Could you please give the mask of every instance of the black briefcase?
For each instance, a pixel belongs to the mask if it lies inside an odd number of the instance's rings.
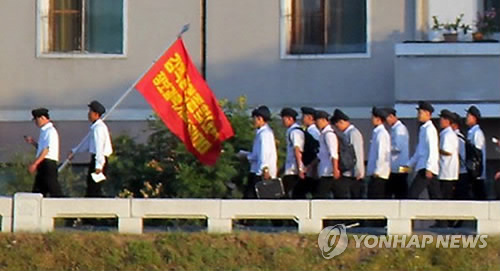
[[[285,194],[283,184],[281,178],[276,178],[278,179],[265,180],[259,181],[261,182],[256,183],[255,188],[256,194],[259,199],[278,199],[283,198],[284,194]]]

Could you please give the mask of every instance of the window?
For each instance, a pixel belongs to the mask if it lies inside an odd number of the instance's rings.
[[[39,34],[41,39],[41,46],[39,51],[43,54],[103,54],[122,55],[124,51],[124,0],[39,0],[40,18]]]
[[[285,36],[286,44],[285,49],[287,55],[317,55],[368,54],[368,35],[367,24],[368,20],[367,3],[370,0],[284,0],[285,4],[283,20],[284,20],[286,32]]]
[[[497,31],[500,30],[500,1],[498,0],[484,0],[484,4],[485,10],[489,10],[494,9],[496,12],[496,19],[495,17],[496,23]]]

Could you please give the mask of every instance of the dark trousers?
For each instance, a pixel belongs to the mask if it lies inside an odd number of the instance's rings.
[[[49,196],[52,197],[62,197],[63,195],[60,185],[57,179],[58,177],[58,173],[57,162],[53,160],[48,159],[44,159],[38,166],[32,191],[34,193],[41,193],[45,197]]]
[[[441,199],[440,184],[435,175],[430,179],[427,178],[425,174],[426,170],[422,169],[423,170],[419,170],[409,190],[409,199],[418,199],[420,195],[426,187],[428,190],[430,199]]]
[[[440,180],[440,187],[441,195],[443,200],[451,200],[455,198],[456,190],[456,185],[458,181],[456,180]]]
[[[336,180],[334,179],[332,183],[332,187],[333,197],[336,199],[349,199],[350,197],[351,186],[352,184],[351,179],[343,176],[340,177],[340,178]]]
[[[356,180],[355,178],[342,176],[338,179],[334,179],[333,177],[324,177],[320,178],[316,187],[316,198],[327,199],[325,198],[330,198],[330,190],[333,194],[333,199],[361,199],[362,186],[363,184],[362,180]]]
[[[92,177],[91,174],[95,172],[95,161],[96,163],[95,155],[92,155],[89,167],[89,169],[86,182],[87,183],[87,187],[85,197],[103,197],[104,195],[102,190],[102,186],[105,181],[102,181],[98,183],[95,182]],[[102,171],[105,176],[107,174],[108,162],[108,158],[106,157],[105,163],[103,168]]]
[[[388,180],[372,176],[368,185],[368,198],[371,199],[384,199],[386,195],[386,191],[385,191],[387,183]]]
[[[363,184],[363,179],[359,180],[353,177],[343,177],[348,179],[350,184],[349,189],[349,195],[351,199],[360,199],[362,198]]]
[[[255,184],[261,181],[262,180],[261,176],[258,176],[254,173],[249,173],[248,177],[247,178],[247,183],[245,187],[244,192],[243,198],[246,199],[256,199],[257,197],[255,189]]]
[[[486,200],[485,181],[486,180],[471,178],[469,178],[470,182],[472,186],[473,199],[476,200]]]
[[[319,199],[330,199],[333,185],[333,181],[334,182],[339,180],[334,180],[334,178],[332,177],[322,177],[318,180],[317,185],[314,194],[314,198]]]
[[[456,191],[455,195],[456,199],[461,200],[470,200],[471,198],[471,186],[470,179],[467,173],[462,173],[460,174],[459,175],[459,179],[456,185]]]
[[[292,198],[297,199],[306,199],[308,193],[314,194],[318,180],[314,178],[308,177],[304,178],[306,179],[302,179],[298,178],[298,181],[293,190],[292,194]]]
[[[287,175],[282,178],[284,191],[285,193],[284,198],[289,199],[291,199],[294,192],[299,181],[299,176],[297,175]]]
[[[408,174],[406,173],[391,173],[389,179],[386,183],[386,189],[385,187],[386,194],[386,198],[391,199],[393,198],[398,199],[407,199],[408,197]]]

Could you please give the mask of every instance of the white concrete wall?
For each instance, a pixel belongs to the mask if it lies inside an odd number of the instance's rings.
[[[232,220],[237,219],[292,219],[298,222],[300,234],[317,234],[323,229],[323,220],[330,219],[387,219],[387,233],[391,235],[412,234],[412,220],[449,219],[478,221],[477,234],[500,235],[500,201],[460,201],[398,200],[231,200],[209,199],[93,199],[79,198],[63,199],[43,198],[41,194],[19,193],[14,196],[14,200],[0,199],[0,214],[5,224],[12,220],[14,232],[43,232],[54,231],[54,218],[97,217],[118,217],[118,232],[139,234],[143,232],[143,218],[191,218],[208,220],[208,232],[217,233],[227,233],[232,231]],[[8,232],[12,229],[3,223],[2,231]],[[13,208],[13,218],[9,212]]]

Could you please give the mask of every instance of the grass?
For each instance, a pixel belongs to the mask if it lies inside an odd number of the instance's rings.
[[[45,234],[0,234],[0,270],[500,270],[500,237],[487,238],[488,246],[482,249],[438,249],[434,246],[430,245],[425,248],[398,248],[394,249],[376,248],[371,249],[364,247],[356,249],[354,240],[350,239],[349,246],[344,253],[330,260],[324,260],[318,248],[316,235],[300,235],[291,233],[269,234],[246,232],[218,235],[203,233],[165,233],[159,234],[125,235],[110,233],[74,233],[57,232]]]

